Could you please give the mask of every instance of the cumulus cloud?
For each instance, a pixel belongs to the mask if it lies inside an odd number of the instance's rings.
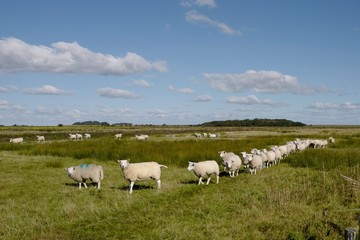
[[[169,88],[168,89],[172,91],[174,91],[180,93],[186,94],[190,94],[194,92],[194,90],[190,88],[177,88],[171,85],[167,87]]]
[[[7,72],[49,72],[62,73],[79,74],[83,73],[105,75],[113,75],[120,76],[153,70],[163,72],[167,70],[166,62],[162,61],[151,62],[136,53],[129,52],[123,57],[119,57],[90,51],[90,50],[81,46],[76,42],[69,43],[67,42],[57,42],[48,47],[40,45],[32,45],[16,38],[6,38],[0,40],[0,71]]]
[[[209,25],[214,27],[221,31],[222,33],[230,35],[241,35],[241,32],[237,30],[232,28],[226,24],[212,19],[204,15],[199,14],[197,11],[193,10],[189,11],[188,11],[185,16],[186,21],[190,22],[191,23],[196,23]]]
[[[29,88],[24,90],[24,94],[43,95],[59,95],[66,94],[70,93],[70,92],[57,88],[51,85],[44,85],[44,86],[37,88]]]
[[[217,5],[215,0],[182,0],[179,4],[185,7],[191,7],[195,6],[202,7],[215,8],[216,6]]]
[[[218,90],[228,92],[240,92],[246,90],[251,90],[256,92],[265,93],[273,93],[271,94],[288,92],[298,94],[307,94],[314,93],[315,89],[308,87],[300,85],[296,77],[288,75],[285,75],[279,72],[275,71],[261,71],[249,70],[244,73],[240,74],[228,74],[206,73],[202,74],[209,82],[212,87]]]
[[[254,95],[250,95],[246,96],[231,96],[227,98],[226,102],[229,103],[237,104],[256,105],[274,105],[276,104],[272,101],[268,99],[261,100],[259,99]]]
[[[100,96],[110,98],[120,98],[133,99],[138,98],[138,95],[135,94],[127,90],[117,89],[106,87],[107,88],[102,88],[97,90],[97,94]]]
[[[136,80],[135,79],[134,84],[141,87],[148,88],[152,87],[152,84],[146,81],[147,80],[142,80],[142,79],[140,80]]]
[[[350,102],[345,102],[340,104],[330,103],[318,102],[314,102],[316,103],[311,103],[309,104],[309,108],[320,110],[352,110],[359,109],[359,104],[355,104]]]
[[[200,102],[208,102],[213,100],[213,97],[210,95],[201,95],[203,96],[199,96],[193,101]]]

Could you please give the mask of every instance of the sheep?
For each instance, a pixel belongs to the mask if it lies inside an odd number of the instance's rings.
[[[91,139],[91,134],[87,133],[84,134],[84,139]]]
[[[161,187],[161,179],[160,181],[161,173],[161,167],[167,168],[167,166],[159,164],[160,163],[154,162],[129,163],[131,159],[126,159],[128,160],[118,160],[118,164],[119,163],[124,175],[124,178],[128,180],[130,183],[130,189],[129,191],[130,195],[133,191],[133,188],[135,181],[143,181],[152,179],[156,180],[159,190]]]
[[[274,164],[276,160],[275,152],[271,150],[272,151],[266,151],[268,150],[264,149],[260,151],[266,154],[267,160],[266,167],[272,166],[273,162]]]
[[[76,140],[77,139],[76,134],[69,134],[69,139],[72,140]]]
[[[142,134],[140,135],[135,135],[136,139],[139,140],[146,140],[150,137],[147,135]]]
[[[194,133],[195,137],[197,138],[201,138],[202,137],[201,133]]]
[[[75,133],[77,134],[75,134],[76,136],[76,140],[82,140],[83,138],[82,134]]]
[[[115,139],[121,139],[122,137],[122,133],[117,133],[119,134],[115,134]]]
[[[224,169],[229,171],[230,177],[234,177],[236,171],[236,175],[237,177],[242,163],[240,157],[232,152],[229,152],[221,151],[219,152],[218,152],[223,161]]]
[[[17,138],[12,138],[10,139],[10,143],[19,144],[23,144],[23,138],[21,137]]]
[[[95,183],[97,183],[97,189],[100,189],[101,182],[104,178],[104,174],[102,166],[94,164],[81,164],[77,166],[72,166],[68,168],[65,168],[69,177],[79,183],[79,189],[81,189],[81,185],[83,182],[84,187],[87,188],[86,181],[86,180],[90,180]]]
[[[202,182],[202,178],[207,177],[208,177],[206,184],[207,185],[209,184],[211,177],[212,174],[215,174],[217,178],[216,184],[217,183],[218,185],[219,181],[219,167],[218,163],[214,160],[205,160],[207,161],[195,162],[190,162],[189,160],[189,164],[187,168],[188,171],[192,171],[196,174],[195,175],[199,177],[199,180],[198,185],[203,184],[205,184]]]
[[[263,163],[262,158],[261,156],[252,154],[249,154],[245,157],[244,158],[243,163],[248,166],[249,169],[251,174],[254,172],[256,175],[256,169],[261,169]],[[244,157],[244,154],[243,155]]]
[[[329,137],[329,142],[330,144],[335,143],[335,139],[333,137]]]
[[[37,142],[40,143],[41,142],[45,142],[45,138],[46,137],[37,135],[36,138],[37,136]]]
[[[220,134],[215,134],[209,133],[208,136],[210,138],[216,138],[220,136]]]

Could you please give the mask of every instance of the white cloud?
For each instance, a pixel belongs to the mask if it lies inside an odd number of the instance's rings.
[[[5,93],[9,91],[7,88],[1,87],[0,88],[0,93]]]
[[[0,71],[7,72],[44,72],[67,73],[77,74],[84,73],[106,75],[115,75],[119,76],[154,70],[164,73],[167,69],[166,62],[162,61],[150,62],[135,53],[128,52],[123,58],[110,55],[93,52],[88,49],[81,46],[76,42],[69,43],[65,42],[57,42],[48,47],[40,45],[31,45],[21,40],[14,38],[5,38],[0,41]]]
[[[256,92],[267,93],[281,93],[288,92],[298,94],[307,94],[314,93],[316,90],[305,86],[301,86],[298,82],[297,78],[289,75],[285,75],[276,71],[261,71],[249,70],[244,73],[240,74],[228,74],[206,73],[202,74],[210,83],[211,87],[221,91],[232,92],[238,92],[246,90],[252,90]]]
[[[213,100],[213,97],[210,95],[204,95],[200,96],[197,96],[199,97],[194,100],[194,101],[199,102],[208,102]]]
[[[142,79],[140,80],[136,80],[135,79],[134,84],[141,87],[148,88],[152,87],[152,84],[146,81],[147,80],[142,80]]]
[[[255,95],[250,95],[246,96],[231,96],[227,98],[226,102],[229,103],[237,104],[256,105],[274,105],[276,104],[272,101],[268,99],[263,100],[259,100]]]
[[[110,98],[120,98],[133,99],[138,98],[138,95],[135,94],[127,90],[117,89],[106,87],[107,88],[102,88],[97,90],[97,94],[100,96]]]
[[[213,20],[208,17],[204,15],[199,14],[197,11],[193,10],[187,12],[185,17],[188,22],[193,23],[197,23],[209,25],[215,27],[225,34],[232,35],[241,35],[241,32],[228,26],[227,24]]]
[[[2,100],[0,100],[0,110],[8,109],[10,105],[8,101]]]
[[[359,109],[359,106],[360,105],[349,102],[345,102],[340,104],[331,103],[315,102],[316,103],[311,103],[309,104],[309,108],[320,110],[354,110]]]
[[[50,85],[44,85],[44,86],[37,88],[29,88],[24,90],[25,95],[26,94],[41,95],[58,95],[70,93],[71,92],[68,92]]]
[[[190,94],[194,92],[194,90],[190,88],[175,88],[175,87],[171,85],[167,87],[169,88],[168,89],[172,91],[174,91],[180,93],[186,94]]]
[[[185,7],[190,7],[195,6],[202,7],[215,8],[216,6],[217,5],[215,0],[182,0],[179,4]]]

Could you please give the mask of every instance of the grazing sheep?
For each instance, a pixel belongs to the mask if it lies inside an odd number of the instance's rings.
[[[102,166],[94,164],[81,164],[77,166],[72,166],[68,168],[65,168],[69,177],[79,183],[79,189],[81,189],[81,185],[83,182],[84,187],[87,188],[86,181],[86,180],[90,180],[95,183],[97,183],[97,188],[100,189],[101,181],[104,177],[103,169]]]
[[[160,181],[161,173],[161,167],[163,167],[167,168],[167,166],[159,164],[160,163],[154,162],[130,163],[128,162],[131,160],[118,160],[118,164],[119,163],[124,175],[124,178],[128,180],[130,183],[130,188],[129,193],[131,194],[133,190],[133,188],[135,181],[143,181],[152,179],[156,180],[158,185],[158,189],[162,188],[161,187],[161,179]]]
[[[329,141],[330,144],[335,143],[335,140],[332,136],[331,138],[330,136]]]
[[[226,170],[229,171],[230,177],[234,177],[236,171],[236,175],[237,177],[242,163],[240,157],[232,152],[229,152],[221,151],[219,152],[218,152],[223,161],[224,168],[225,172]]]
[[[10,143],[19,144],[23,144],[23,138],[21,137],[17,138],[12,138],[10,139]]]
[[[135,135],[136,139],[139,140],[146,140],[150,137],[147,135],[142,134],[140,135]]]
[[[37,136],[37,142],[40,143],[41,142],[45,142],[45,138],[46,137],[37,135],[36,138]]]
[[[121,139],[122,137],[122,133],[117,133],[119,134],[115,134],[115,139]]]
[[[87,133],[84,134],[84,139],[91,139],[91,134]]]
[[[202,178],[207,177],[208,177],[206,185],[208,185],[210,181],[212,173],[213,174],[215,174],[217,178],[217,185],[219,182],[219,167],[218,163],[214,160],[206,160],[208,161],[194,162],[189,162],[189,164],[187,170],[190,171],[194,170],[195,175],[199,177],[199,180],[198,185],[203,184],[205,184],[202,182]]]

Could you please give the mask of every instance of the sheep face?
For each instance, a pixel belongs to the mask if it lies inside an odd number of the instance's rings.
[[[218,152],[221,158],[224,156],[226,152],[225,151],[222,151]]]
[[[189,164],[187,168],[188,171],[190,171],[194,169],[195,163],[193,162],[189,162]]]
[[[118,161],[120,164],[121,169],[125,169],[129,164],[129,161],[131,160],[118,160]]]
[[[65,170],[66,170],[68,175],[70,176],[73,175],[74,171],[75,173],[75,167],[68,167],[70,168],[65,168]]]

